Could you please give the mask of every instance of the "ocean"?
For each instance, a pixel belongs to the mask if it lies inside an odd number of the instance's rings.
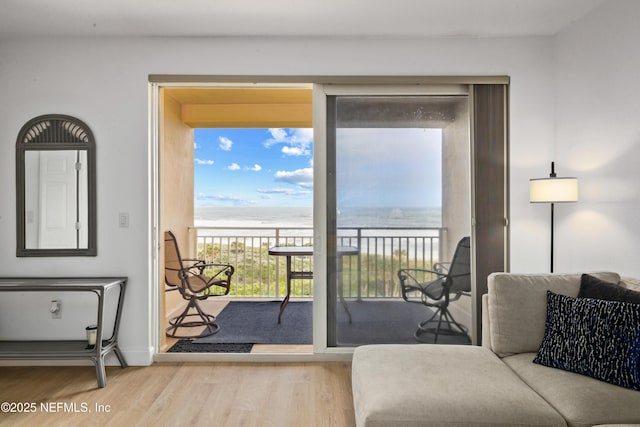
[[[277,227],[281,228],[294,227],[313,227],[313,212],[311,207],[202,207],[196,206],[194,216],[194,225],[197,227],[234,227],[238,228],[247,227],[264,227],[273,228]]]
[[[363,245],[362,252],[375,253],[387,245],[395,245],[396,249],[402,245],[409,253],[422,257],[424,251],[434,250],[432,256],[437,257],[438,246],[431,247],[430,238],[437,238],[441,224],[441,209],[392,208],[361,209],[343,210],[338,213],[338,234],[342,239],[343,244],[353,245],[356,237],[356,228],[360,229]],[[234,238],[245,235],[259,237],[257,245],[263,244],[261,238],[273,237],[274,229],[290,229],[285,232],[281,230],[280,236],[286,239],[300,239],[297,244],[302,244],[309,241],[313,228],[313,213],[311,207],[195,207],[195,219],[194,223],[196,227],[213,227],[217,229],[208,229],[200,228],[198,234],[202,236],[223,236]],[[252,245],[255,240],[251,239],[246,245]],[[426,230],[416,230],[415,228],[431,228]],[[406,228],[404,230],[393,229],[396,227]],[[299,226],[306,228],[296,230]]]
[[[305,227],[313,227],[313,209],[309,207],[205,207],[195,206],[194,222],[196,227],[266,227],[270,228]],[[360,208],[356,209],[339,210],[337,227],[362,227],[366,228],[385,227],[440,227],[442,222],[441,215],[441,208]]]

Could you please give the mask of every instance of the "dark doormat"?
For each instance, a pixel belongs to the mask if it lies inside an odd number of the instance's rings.
[[[182,339],[172,346],[166,353],[250,353],[254,344],[248,343],[196,343],[190,339]]]

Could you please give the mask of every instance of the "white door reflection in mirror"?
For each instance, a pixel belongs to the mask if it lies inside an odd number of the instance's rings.
[[[87,222],[88,216],[87,207],[87,152],[83,150],[37,150],[25,152],[25,241],[27,249],[72,248],[87,248],[88,244]]]

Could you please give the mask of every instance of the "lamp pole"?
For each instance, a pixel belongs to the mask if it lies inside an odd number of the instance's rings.
[[[551,234],[550,239],[551,243],[550,254],[550,272],[553,273],[554,269],[554,202],[550,202],[551,214]]]
[[[550,272],[553,273],[554,269],[554,204],[553,200],[550,204],[551,214],[550,223],[551,221],[550,244]],[[551,161],[551,172],[549,176],[551,178],[556,178],[555,167],[555,162]]]

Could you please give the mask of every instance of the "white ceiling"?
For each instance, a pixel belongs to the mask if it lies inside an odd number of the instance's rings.
[[[553,35],[607,0],[1,0],[0,5],[0,37],[49,36],[243,36],[278,36],[368,37],[372,36],[395,37],[471,37]]]

